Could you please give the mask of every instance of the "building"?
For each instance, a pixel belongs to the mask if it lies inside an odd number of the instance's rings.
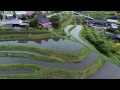
[[[120,34],[116,34],[115,36],[114,34],[114,39],[119,40],[120,40]]]
[[[107,22],[113,23],[117,23],[118,21],[119,20],[111,19],[107,19]]]
[[[36,17],[37,20],[39,24],[43,26],[43,27],[47,27],[52,25],[52,21],[51,23],[50,21],[45,15],[41,14],[37,14]]]
[[[107,25],[108,24],[106,20],[94,19],[90,21],[94,24],[105,25]]]
[[[14,11],[15,14],[17,18],[18,18],[24,15],[25,15],[26,17],[27,13],[26,11]]]
[[[26,13],[29,17],[30,16],[36,12],[32,11],[26,11]]]

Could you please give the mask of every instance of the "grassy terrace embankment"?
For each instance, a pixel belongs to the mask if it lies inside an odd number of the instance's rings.
[[[9,55],[9,53],[5,52],[0,53],[0,56],[18,56],[23,57],[32,58],[38,60],[42,60],[44,59],[45,61],[60,62],[78,62],[82,61],[89,53],[91,51],[87,48],[89,47],[83,46],[83,48],[78,52],[71,52],[57,51],[44,49],[32,47],[22,46],[0,46],[0,50],[3,51],[3,50],[7,50],[11,51],[9,50],[13,51],[16,50],[23,51],[36,52],[34,53],[42,54],[48,56],[50,56],[50,59],[49,59],[42,57],[29,54],[24,54],[24,52],[22,56],[21,54],[23,53],[19,54],[15,53],[12,54],[12,53]]]

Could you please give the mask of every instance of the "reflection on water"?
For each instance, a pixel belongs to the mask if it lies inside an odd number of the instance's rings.
[[[70,40],[58,38],[54,38],[50,39],[51,38],[45,38],[47,39],[36,40],[32,41],[34,40],[31,41],[27,40],[13,41],[2,41],[1,40],[0,45],[16,45],[31,46],[41,48],[53,50],[66,51],[79,51],[82,47],[84,45],[81,44]]]

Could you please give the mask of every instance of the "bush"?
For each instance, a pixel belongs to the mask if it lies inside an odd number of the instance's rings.
[[[120,34],[120,31],[119,30],[115,30],[115,34]]]
[[[37,27],[38,26],[38,22],[36,18],[34,19],[33,19],[29,22],[29,26],[32,27]]]
[[[94,32],[90,31],[90,29],[89,28],[85,26],[85,30],[86,29],[84,33],[82,33],[83,37],[87,40],[92,44],[93,44],[98,51],[104,54],[108,55],[109,53],[109,49],[106,45],[104,41],[99,39],[99,38]]]
[[[0,14],[0,18],[2,21],[3,16],[4,15]]]
[[[52,24],[54,28],[59,28],[60,26],[60,17],[58,16],[52,16],[51,19]]]
[[[112,50],[114,53],[120,54],[120,43],[115,43],[117,44],[113,45]]]
[[[22,20],[26,20],[26,16],[24,15],[19,18]]]

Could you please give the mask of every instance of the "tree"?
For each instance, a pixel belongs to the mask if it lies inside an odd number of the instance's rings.
[[[115,34],[119,34],[120,32],[119,30],[115,30]]]
[[[0,14],[0,18],[2,21],[3,16],[4,15]]]
[[[113,12],[114,14],[115,17],[117,14],[117,12],[116,11]]]
[[[115,43],[117,44],[113,45],[112,50],[114,52],[118,54],[120,54],[120,43]]]
[[[33,19],[29,22],[29,26],[32,27],[37,27],[38,26],[38,22],[36,18],[34,19]]]
[[[54,28],[59,28],[60,26],[60,17],[58,16],[52,16],[51,19],[52,24]]]
[[[26,16],[24,15],[23,15],[19,18],[22,20],[26,20]]]

